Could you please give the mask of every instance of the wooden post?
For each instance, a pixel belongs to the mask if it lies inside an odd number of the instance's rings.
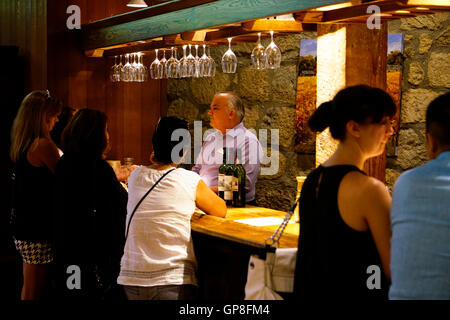
[[[331,100],[339,90],[345,87],[360,84],[365,84],[386,90],[387,30],[387,23],[382,22],[379,29],[368,29],[366,24],[319,24],[317,34],[318,38],[317,49],[317,106],[326,101]],[[335,150],[337,142],[332,139],[328,130],[317,136],[316,149],[316,166],[325,161]],[[380,156],[367,161],[364,168],[369,175],[385,182],[386,153]]]

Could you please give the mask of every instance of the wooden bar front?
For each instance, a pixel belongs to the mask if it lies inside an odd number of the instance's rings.
[[[235,220],[272,217],[283,219],[286,213],[282,211],[252,206],[247,206],[243,208],[228,208],[226,218],[222,218],[206,215],[197,210],[191,220],[191,225],[194,248],[198,263],[199,298],[203,300],[243,300],[245,295],[245,285],[247,278],[247,271],[250,255],[264,253],[265,240],[271,236],[279,225],[253,226],[238,222]],[[289,223],[286,228],[280,240],[280,248],[297,248],[299,229],[299,223]]]

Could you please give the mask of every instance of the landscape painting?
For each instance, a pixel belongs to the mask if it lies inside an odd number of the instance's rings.
[[[295,152],[303,154],[315,154],[315,134],[307,127],[307,121],[316,108],[317,86],[317,79],[316,75],[317,65],[317,39],[305,39],[301,40],[298,67],[297,94],[296,101],[296,119],[295,125],[296,129],[295,142]],[[392,138],[387,145],[387,157],[396,156],[396,152],[398,143],[398,131],[400,123],[401,90],[403,63],[403,34],[389,34],[388,39],[387,62],[387,91],[393,98],[397,107],[397,112],[394,118],[394,133]]]

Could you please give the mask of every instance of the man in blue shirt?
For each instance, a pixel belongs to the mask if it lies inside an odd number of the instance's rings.
[[[399,177],[395,185],[391,209],[391,226],[392,230],[391,249],[391,271],[392,283],[389,293],[389,299],[450,299],[450,92],[437,98],[429,105],[426,115],[426,131],[428,155],[432,160],[424,165],[406,172]]]

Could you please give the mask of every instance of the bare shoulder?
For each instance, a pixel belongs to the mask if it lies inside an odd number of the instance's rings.
[[[374,203],[378,202],[383,199],[390,199],[390,195],[385,185],[379,180],[373,177],[368,176],[356,171],[352,171],[347,174],[342,181],[341,186],[344,192],[343,193],[344,197],[349,197],[353,200],[364,206]]]

